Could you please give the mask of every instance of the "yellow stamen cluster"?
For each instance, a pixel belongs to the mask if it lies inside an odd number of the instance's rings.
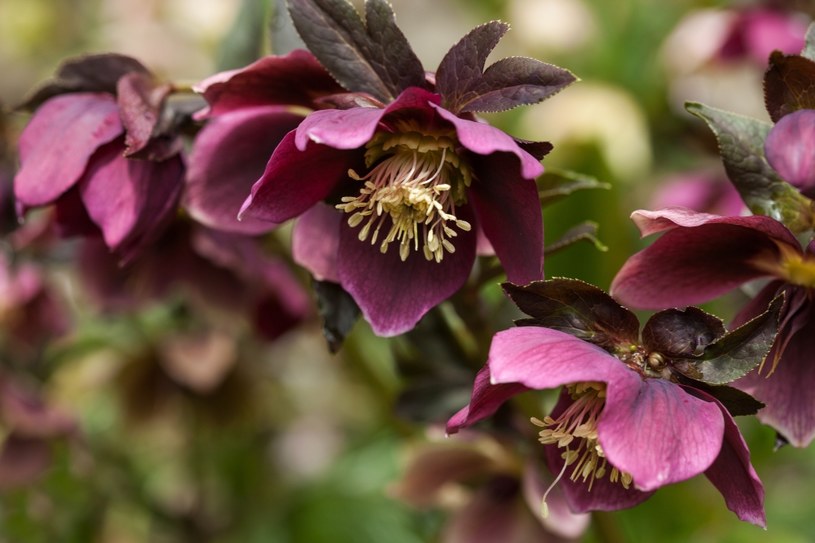
[[[456,218],[455,208],[466,202],[466,188],[472,182],[469,169],[456,154],[456,140],[450,135],[428,135],[413,131],[394,133],[378,133],[367,146],[366,164],[371,170],[362,177],[352,170],[348,172],[350,178],[364,183],[357,196],[344,196],[336,207],[349,214],[348,225],[354,228],[364,223],[357,235],[361,241],[379,242],[380,252],[386,253],[391,243],[398,242],[401,261],[407,260],[411,250],[418,251],[420,247],[426,260],[441,262],[445,253],[454,253],[455,248],[451,240],[459,234],[451,226],[465,232],[471,229],[470,222]],[[384,225],[387,231],[380,239],[380,232]]]
[[[631,486],[632,478],[630,474],[621,471],[607,462],[603,449],[598,440],[597,427],[598,418],[605,404],[605,387],[604,383],[588,382],[569,386],[568,389],[574,401],[557,419],[548,416],[541,420],[532,417],[531,422],[542,429],[539,433],[539,442],[545,445],[555,444],[560,448],[566,449],[561,456],[564,460],[564,465],[560,474],[544,495],[542,508],[544,512],[548,510],[545,503],[547,494],[561,478],[569,466],[574,466],[570,476],[570,481],[587,483],[590,492],[594,481],[602,478],[609,472],[609,481],[613,483],[619,482],[626,490]],[[569,447],[574,444],[574,448]]]

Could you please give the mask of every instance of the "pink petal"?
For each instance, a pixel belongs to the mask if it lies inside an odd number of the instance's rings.
[[[302,117],[275,106],[248,108],[224,114],[210,120],[196,138],[190,157],[186,185],[185,206],[193,218],[205,225],[222,230],[248,234],[258,234],[270,231],[277,225],[268,222],[246,218],[239,222],[237,218],[238,212],[252,189],[253,184],[261,178],[271,155],[283,137],[297,126]]]
[[[534,182],[526,179],[517,174],[518,169],[517,162],[508,155],[503,154],[485,158],[474,157],[474,168],[478,173],[470,191],[481,227],[507,273],[508,280],[517,284],[524,284],[543,278],[543,222],[537,188]]]
[[[341,224],[338,262],[340,283],[358,304],[364,316],[376,334],[382,336],[393,336],[412,329],[425,313],[451,296],[466,282],[475,260],[475,233],[462,231],[454,241],[456,253],[444,255],[443,262],[427,261],[421,251],[412,251],[405,262],[400,259],[398,241],[391,244],[386,254],[380,253],[380,245],[358,240],[358,228],[350,228],[345,221]],[[389,224],[388,218],[381,234],[386,235]],[[466,208],[458,216],[467,221]]]
[[[815,189],[815,110],[798,110],[781,118],[770,131],[765,141],[764,147],[767,160],[780,176],[793,185],[804,191]]]
[[[469,404],[460,410],[449,419],[446,426],[447,434],[454,434],[463,428],[467,427],[494,414],[503,403],[514,396],[529,389],[517,383],[495,384],[490,383],[490,365],[485,365],[477,374],[474,381],[473,392]],[[495,342],[495,336],[492,341]]]
[[[658,379],[647,379],[634,386],[622,387],[612,384],[608,387],[605,407],[598,425],[599,440],[610,463],[621,470],[630,473],[638,490],[651,491],[667,484],[684,480],[704,472],[715,460],[721,448],[724,430],[723,417],[717,405],[691,396],[676,384]]]
[[[339,284],[338,264],[337,260],[339,247],[340,227],[345,214],[326,204],[318,203],[299,217],[295,223],[292,235],[292,257],[296,263],[304,267],[319,281],[330,281]]]
[[[238,215],[239,219],[250,218],[277,223],[281,223],[303,213],[315,204],[328,196],[341,181],[348,180],[348,169],[357,165],[357,161],[362,160],[362,153],[338,150],[327,146],[312,144],[302,151],[298,150],[294,143],[296,131],[291,131],[284,137],[272,155],[261,178],[252,186],[250,195],[243,204]]]
[[[581,536],[588,528],[591,518],[588,514],[572,512],[564,493],[559,483],[551,490],[547,497],[548,517],[545,518],[535,513],[540,510],[544,494],[550,485],[554,481],[554,477],[541,465],[539,466],[537,462],[527,461],[524,470],[522,481],[523,494],[528,508],[548,532],[566,539],[575,539]]]
[[[85,171],[88,161],[98,148],[118,137],[122,132],[119,110],[113,97],[107,94],[87,93],[73,93],[55,97],[42,104],[20,136],[19,145],[21,167],[15,179],[15,195],[22,210],[51,203],[76,183]]]

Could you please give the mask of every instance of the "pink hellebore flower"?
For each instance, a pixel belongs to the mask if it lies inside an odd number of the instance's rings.
[[[585,304],[573,311],[569,309],[548,313],[561,321],[560,329],[536,325],[536,318],[518,322],[524,326],[496,333],[492,342],[486,366],[476,376],[471,402],[447,422],[449,434],[494,414],[509,398],[525,391],[564,387],[560,400],[548,417],[531,420],[539,429],[539,440],[545,447],[545,456],[552,472],[560,474],[563,489],[573,511],[614,510],[633,506],[647,499],[658,488],[703,473],[722,494],[727,505],[741,519],[764,527],[763,487],[750,462],[749,451],[729,411],[713,394],[720,395],[720,389],[688,377],[696,373],[683,363],[724,334],[720,321],[696,309],[685,312],[673,310],[656,314],[645,326],[639,340],[639,325],[635,315],[588,285],[577,287],[575,300]],[[542,283],[545,301],[519,306],[525,311],[557,299],[558,293],[549,286],[571,280],[558,280]],[[594,313],[597,323],[586,327],[586,315]],[[539,287],[535,283],[519,290]],[[510,290],[517,303],[520,298]]]
[[[766,159],[769,163],[783,179],[796,187],[804,194],[810,198],[815,196],[815,110],[809,109],[801,109],[785,115],[779,119],[767,135],[764,146]]]
[[[812,302],[815,279],[815,246],[811,243],[804,251],[795,237],[784,225],[766,216],[724,217],[678,208],[669,208],[657,211],[637,211],[631,216],[644,235],[663,233],[655,242],[629,259],[613,280],[610,292],[621,302],[639,308],[656,308],[688,305],[709,301],[753,279],[770,279],[768,283],[736,316],[733,325],[744,323],[765,310],[770,300],[783,291],[786,296],[780,319],[779,335],[765,365],[737,382],[737,386],[767,405],[757,415],[759,419],[775,428],[793,445],[803,447],[810,443],[815,435],[815,402],[802,392],[810,384],[815,384],[815,366],[811,362],[811,354],[815,348],[815,307]]]
[[[175,212],[181,190],[184,165],[180,154],[181,141],[169,134],[157,134],[164,101],[173,87],[155,83],[150,73],[134,59],[117,55],[97,55],[67,62],[58,72],[56,79],[38,92],[32,100],[38,107],[19,139],[20,169],[15,178],[14,187],[19,215],[31,208],[56,204],[58,218],[65,234],[86,234],[100,230],[107,246],[126,260],[135,256],[158,232]]]

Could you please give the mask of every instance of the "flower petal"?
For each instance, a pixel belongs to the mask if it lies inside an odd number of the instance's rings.
[[[764,147],[767,160],[780,176],[793,185],[804,191],[815,189],[815,155],[812,151],[815,146],[815,110],[804,109],[786,115],[780,119],[770,131],[765,141]]]
[[[460,430],[488,417],[495,413],[504,402],[515,395],[528,390],[525,386],[516,383],[496,384],[491,383],[490,368],[489,363],[479,371],[475,377],[472,396],[469,404],[460,410],[447,421],[446,430],[448,434],[454,434]],[[492,342],[495,343],[495,336]]]
[[[347,170],[355,165],[355,160],[361,160],[361,153],[337,150],[327,146],[312,144],[302,151],[295,148],[295,131],[291,131],[282,140],[276,148],[270,159],[262,176],[252,187],[250,195],[243,204],[238,215],[239,219],[250,218],[277,223],[281,223],[299,215],[329,195],[338,183],[348,178]]]
[[[295,262],[310,271],[314,278],[320,281],[328,281],[339,283],[338,265],[337,258],[339,247],[340,228],[343,218],[343,213],[323,203],[319,203],[301,215],[295,223],[292,234],[292,257]]]
[[[684,480],[703,472],[713,463],[721,449],[724,429],[723,417],[717,405],[691,396],[676,384],[658,379],[648,379],[627,387],[608,385],[606,403],[598,424],[598,436],[609,462],[619,469],[630,474],[637,488],[644,491],[654,490],[664,485]]]
[[[106,243],[111,250],[124,253],[123,258],[129,258],[162,229],[175,211],[182,187],[183,163],[179,156],[163,162],[127,159],[122,154],[123,147],[121,142],[115,142],[99,150],[79,185],[81,196],[89,215],[102,231]]]
[[[720,492],[724,498],[728,508],[742,520],[766,528],[766,518],[764,508],[764,488],[750,461],[750,453],[746,443],[737,425],[724,406],[712,397],[699,390],[687,388],[688,392],[717,405],[722,413],[725,424],[725,432],[721,450],[715,461],[704,474]]]
[[[359,241],[358,230],[349,226],[344,220],[341,225],[338,263],[340,283],[358,304],[365,318],[371,325],[375,333],[381,336],[393,336],[411,329],[426,312],[452,295],[465,283],[475,260],[476,237],[474,232],[462,232],[454,239],[455,253],[447,253],[440,263],[426,260],[420,250],[411,252],[405,262],[400,259],[398,242],[394,242],[385,254],[380,253],[380,243],[372,244],[368,241]],[[470,221],[465,207],[460,209],[459,218]],[[391,219],[386,219],[382,234],[386,233]]]
[[[439,106],[433,106],[441,117],[453,124],[456,129],[458,139],[465,148],[477,154],[484,155],[490,155],[497,152],[504,152],[514,154],[520,162],[521,175],[527,179],[534,179],[543,173],[544,169],[539,160],[521,148],[513,138],[501,130],[488,124],[461,118]]]
[[[611,294],[623,303],[639,308],[650,309],[690,305],[707,301],[730,290],[751,279],[767,275],[758,265],[764,264],[764,270],[777,264],[778,254],[776,240],[788,244],[793,249],[799,245],[783,225],[767,217],[720,217],[673,208],[659,212],[635,212],[635,221],[642,220],[639,227],[646,233],[668,229],[661,237],[648,247],[629,258],[612,282]]]
[[[519,175],[517,162],[509,155],[503,154],[487,157],[473,156],[473,165],[478,177],[473,183],[470,191],[480,224],[506,271],[510,282],[524,284],[543,278],[543,222],[536,184]]]
[[[536,514],[537,520],[548,532],[569,540],[578,538],[585,532],[591,521],[590,515],[572,512],[572,511],[562,489],[559,484],[552,488],[547,497],[548,516],[544,518]],[[534,513],[540,510],[544,495],[554,478],[544,467],[537,462],[531,460],[526,462],[522,479],[522,488],[525,501],[529,510]]]
[[[27,208],[50,204],[76,183],[85,171],[88,161],[98,148],[118,137],[123,131],[115,99],[111,95],[92,93],[74,93],[55,97],[42,104],[20,136],[19,145],[21,167],[15,179],[15,195],[22,214]]]
[[[254,184],[263,174],[270,157],[278,144],[288,132],[296,128],[302,117],[275,106],[240,109],[211,119],[197,137],[190,156],[186,186],[185,205],[192,217],[203,224],[220,230],[248,234],[258,234],[270,231],[277,225],[249,218],[237,221],[238,212]]]

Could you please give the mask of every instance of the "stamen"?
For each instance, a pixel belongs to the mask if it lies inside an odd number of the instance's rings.
[[[466,202],[465,189],[470,183],[471,175],[455,152],[454,140],[446,136],[423,135],[416,132],[390,134],[377,134],[372,140],[366,153],[366,163],[378,162],[364,177],[350,169],[348,173],[350,178],[364,183],[357,196],[344,196],[336,207],[349,214],[348,225],[353,228],[363,225],[357,237],[362,241],[369,241],[373,245],[377,244],[378,234],[386,218],[390,218],[390,228],[384,236],[379,247],[382,253],[386,253],[391,243],[398,242],[400,260],[405,261],[412,251],[420,251],[427,260],[441,262],[445,254],[455,253],[455,247],[451,240],[459,235],[451,226],[463,231],[471,231],[470,223],[455,216],[455,207]]]

